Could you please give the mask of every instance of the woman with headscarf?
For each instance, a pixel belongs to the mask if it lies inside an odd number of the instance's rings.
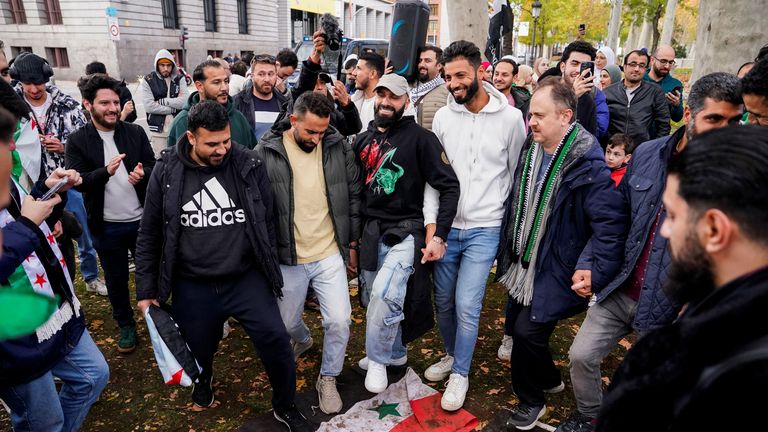
[[[599,88],[600,84],[601,70],[605,68],[608,65],[615,65],[616,56],[614,52],[609,46],[604,46],[599,48],[596,55],[595,64],[595,83]]]
[[[622,77],[621,69],[617,65],[613,64],[609,64],[602,69],[599,78],[599,88],[604,89],[613,84],[621,81]]]

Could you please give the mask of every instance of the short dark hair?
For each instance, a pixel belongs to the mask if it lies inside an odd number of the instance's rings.
[[[737,105],[742,104],[740,81],[735,75],[723,72],[716,72],[704,76],[698,79],[691,87],[687,103],[690,110],[694,116],[704,108],[705,99],[708,98],[718,102],[722,101]]]
[[[479,48],[474,43],[464,40],[460,40],[451,43],[443,52],[442,63],[446,64],[460,58],[466,59],[474,68],[478,68],[482,63],[482,57]]]
[[[622,147],[626,155],[629,155],[633,153],[635,146],[634,142],[632,138],[624,134],[620,133],[615,133],[617,134],[612,135],[607,143],[607,147]]]
[[[298,68],[298,58],[296,54],[291,50],[286,48],[279,51],[276,57],[276,61],[280,63],[281,66],[289,66],[294,68]]]
[[[96,73],[107,74],[107,70],[105,65],[101,62],[95,61],[86,65],[85,72],[86,75],[90,75]]]
[[[242,61],[248,66],[250,65],[252,60],[254,56],[254,53],[252,52],[247,52],[241,57],[241,61]]]
[[[247,73],[248,68],[247,64],[241,60],[232,64],[230,68],[230,70],[233,74],[245,77]]]
[[[4,108],[17,118],[29,119],[29,108],[22,98],[15,91],[11,85],[4,80],[0,78],[0,107]]]
[[[431,45],[427,45],[422,47],[419,50],[419,55],[420,55],[426,51],[431,51],[435,53],[436,59],[439,64],[442,60],[443,50],[437,46]]]
[[[375,70],[379,78],[383,77],[385,70],[385,61],[384,57],[377,53],[373,51],[365,51],[360,54],[358,58],[358,62],[362,60],[366,61],[367,67]]]
[[[276,65],[276,57],[270,54],[255,54],[251,61],[251,66],[257,64],[261,64]]]
[[[636,49],[627,53],[624,58],[623,63],[625,65],[627,64],[629,56],[633,54],[634,54],[647,57],[646,58],[646,67],[650,62],[650,56],[646,50],[640,49]]]
[[[200,127],[210,131],[220,131],[225,129],[229,123],[229,119],[227,111],[224,106],[213,100],[204,100],[192,106],[189,111],[187,122],[188,131],[195,133]]]
[[[562,54],[561,59],[562,62],[567,62],[572,52],[578,52],[589,55],[591,60],[594,61],[596,57],[597,50],[589,43],[585,41],[577,40],[567,45]]]
[[[501,58],[494,66],[494,74],[496,69],[496,68],[500,63],[504,63],[511,64],[513,68],[513,75],[517,75],[519,71],[519,67],[516,62],[511,59],[507,58]]]
[[[755,62],[758,62],[767,58],[768,58],[768,44],[765,44],[759,51],[755,59]]]
[[[223,68],[223,65],[216,60],[211,59],[204,61],[196,66],[193,72],[193,76],[192,77],[194,82],[201,81],[199,82],[204,82],[206,78],[204,72],[205,68],[209,67],[214,68]]]
[[[669,169],[669,174],[678,176],[680,183],[678,194],[694,212],[700,214],[708,209],[716,208],[722,211],[735,221],[747,237],[763,245],[768,246],[768,205],[768,136],[765,132],[765,127],[750,125],[734,125],[702,133],[693,138],[678,158],[674,158]]]
[[[764,58],[764,59],[756,63],[754,67],[741,80],[741,86],[742,94],[746,94],[766,97],[765,103],[768,103],[768,58]]]
[[[98,90],[106,89],[114,91],[119,96],[120,92],[119,87],[120,82],[107,76],[106,74],[97,73],[79,78],[77,85],[80,91],[83,100],[93,102],[97,94]]]
[[[555,103],[559,104],[573,112],[571,121],[575,121],[576,117],[576,111],[577,99],[572,86],[565,84],[562,80],[555,77],[546,77],[543,81],[539,81],[536,88],[535,93],[547,88],[551,88],[551,97]]]
[[[326,95],[310,91],[302,94],[295,102],[293,108],[293,114],[301,119],[308,112],[322,118],[328,118],[334,110],[333,105]]]
[[[6,144],[10,142],[13,137],[14,133],[16,129],[18,118],[9,111],[4,108],[5,107],[0,106],[0,141]],[[7,151],[7,149],[3,149],[2,151]]]

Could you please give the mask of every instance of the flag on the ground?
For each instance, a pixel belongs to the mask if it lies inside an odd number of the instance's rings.
[[[500,53],[501,47],[501,37],[513,30],[513,16],[508,0],[494,0],[492,10],[489,19],[489,28],[485,54],[488,61],[495,65],[501,57]]]
[[[417,374],[410,367],[401,380],[391,385],[383,392],[368,400],[360,401],[343,414],[338,415],[327,422],[322,423],[317,432],[378,432],[383,431],[406,432],[446,431],[469,432],[478,425],[478,419],[464,409],[453,412],[444,411],[440,405],[441,394],[423,383]]]

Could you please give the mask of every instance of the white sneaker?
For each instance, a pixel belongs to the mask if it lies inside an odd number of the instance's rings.
[[[86,283],[86,292],[94,292],[102,296],[107,296],[108,294],[107,288],[104,282],[101,279],[98,278]]]
[[[365,380],[365,387],[369,392],[378,394],[384,391],[388,385],[388,381],[386,369],[384,365],[371,360],[369,360],[367,372]]]
[[[426,379],[430,381],[435,382],[441,381],[448,377],[451,372],[452,367],[454,362],[454,358],[449,355],[445,355],[439,362],[434,364],[427,368],[424,375]]]
[[[392,359],[389,366],[403,366],[407,364],[407,354],[397,359]],[[366,356],[358,361],[358,366],[363,370],[368,370],[369,358]]]
[[[543,389],[543,392],[550,394],[555,394],[564,391],[565,387],[565,383],[561,380],[559,384],[556,386],[551,388],[545,389]]]
[[[450,376],[447,387],[441,399],[441,407],[447,411],[455,411],[461,408],[465,400],[466,393],[469,385],[468,378],[456,373],[452,373]]]
[[[498,349],[497,354],[498,358],[505,361],[511,361],[511,355],[513,343],[513,339],[512,336],[504,335],[500,346]]]
[[[222,339],[227,338],[227,337],[230,333],[232,330],[231,326],[229,325],[228,321],[225,321],[223,328]]]

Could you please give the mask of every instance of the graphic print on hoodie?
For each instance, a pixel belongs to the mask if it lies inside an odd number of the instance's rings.
[[[397,182],[405,173],[405,169],[392,160],[398,148],[392,146],[385,135],[376,133],[370,145],[364,148],[360,153],[360,157],[364,164],[366,176],[365,183],[372,190],[375,195],[382,193],[389,195],[395,191]]]

